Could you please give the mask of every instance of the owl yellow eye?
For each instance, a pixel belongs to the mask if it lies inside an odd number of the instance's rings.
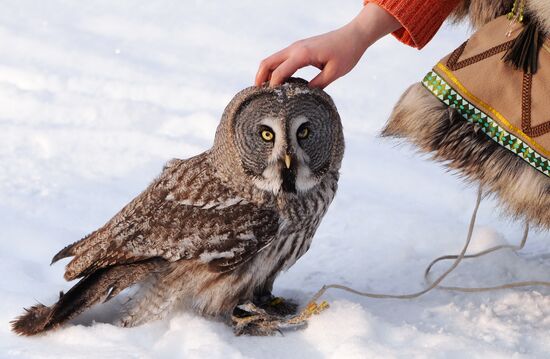
[[[310,135],[310,131],[308,127],[307,126],[303,126],[298,129],[297,136],[300,139],[305,139]]]
[[[274,140],[274,136],[275,137],[273,132],[265,129],[261,131],[261,135],[262,139],[268,142],[270,142]]]

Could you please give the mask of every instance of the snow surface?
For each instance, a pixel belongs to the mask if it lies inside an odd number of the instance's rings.
[[[419,299],[406,301],[365,299],[335,290],[327,294],[331,309],[312,319],[306,330],[269,338],[235,337],[226,325],[187,312],[133,329],[121,329],[101,322],[109,321],[109,307],[96,310],[73,325],[32,339],[12,335],[8,322],[36,301],[52,304],[58,292],[71,286],[62,279],[63,264],[48,266],[53,253],[103,224],[152,180],[171,157],[185,158],[209,149],[223,108],[236,92],[252,83],[259,60],[295,40],[333,29],[349,20],[362,7],[359,0],[322,2],[308,1],[106,1],[3,1],[0,16],[0,267],[0,358],[316,358],[398,358],[512,358],[550,357],[550,292],[543,288],[516,289],[484,294],[466,294],[435,291]],[[445,28],[422,53],[387,38],[372,47],[354,72],[327,88],[339,108],[344,123],[347,146],[339,192],[308,253],[275,283],[275,293],[305,303],[323,284],[337,282],[368,291],[403,293],[424,288],[423,269],[436,256],[460,251],[475,198],[475,190],[407,147],[376,137],[397,98],[408,85],[420,79],[434,62],[464,40],[467,28]],[[480,286],[522,279],[550,279],[548,232],[533,233],[526,248],[518,255],[506,251],[463,264],[446,283]],[[474,251],[500,243],[516,243],[521,237],[522,225],[500,218],[493,201],[485,201],[474,238]],[[309,79],[316,73],[310,69],[298,73]]]

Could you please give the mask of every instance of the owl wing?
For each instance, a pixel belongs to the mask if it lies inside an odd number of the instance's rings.
[[[213,174],[214,169],[206,153],[187,160],[173,160],[168,163],[160,176],[142,193],[127,205],[105,225],[81,240],[61,250],[53,259],[52,263],[62,258],[73,257],[66,269],[65,278],[70,280],[88,275],[99,269],[121,264],[133,263],[152,258],[161,258],[171,262],[183,259],[196,259],[206,264],[213,271],[229,271],[250,259],[258,252],[270,244],[276,236],[279,228],[280,220],[275,208],[265,208],[245,201]]]

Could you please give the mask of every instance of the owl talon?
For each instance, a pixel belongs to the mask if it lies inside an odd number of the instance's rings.
[[[232,321],[234,333],[238,336],[242,335],[261,336],[275,335],[278,331],[278,325],[268,313],[251,302],[247,302],[236,307],[233,312],[232,317]]]
[[[283,332],[291,330],[295,330],[304,328],[304,323],[289,323],[289,316],[283,316],[271,314],[267,311],[257,306],[253,302],[248,302],[238,306],[233,310],[232,321],[234,332],[237,336],[243,335],[258,336],[270,336],[279,334],[283,335]]]
[[[275,297],[270,293],[260,297],[256,297],[253,302],[256,305],[264,310],[268,313],[272,315],[280,316],[281,317],[285,316],[294,315],[297,313],[298,305],[291,300],[286,299],[281,297]]]

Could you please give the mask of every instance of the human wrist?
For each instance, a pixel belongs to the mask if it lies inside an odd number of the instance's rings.
[[[367,3],[356,17],[348,24],[354,31],[358,40],[358,45],[362,47],[365,50],[381,38],[401,28],[403,26],[391,14],[381,7],[373,3]]]

